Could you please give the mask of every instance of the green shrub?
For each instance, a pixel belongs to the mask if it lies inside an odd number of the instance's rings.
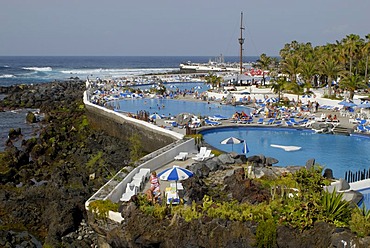
[[[191,206],[177,206],[172,208],[172,212],[175,214],[177,214],[183,218],[187,222],[201,218],[203,216],[201,212],[198,209],[198,205],[193,201]]]
[[[143,148],[140,137],[137,133],[136,133],[129,137],[130,148],[129,146],[130,154],[130,158],[132,162],[138,161],[142,156],[143,154]]]
[[[351,219],[349,222],[351,231],[355,233],[360,237],[370,236],[370,210],[365,210],[367,209],[364,205],[361,209],[357,207],[352,213]]]
[[[276,242],[277,230],[275,221],[271,218],[264,221],[259,222],[256,232],[257,247],[266,248],[270,247],[274,247]]]
[[[335,190],[331,193],[324,191],[322,194],[322,199],[321,204],[322,202],[324,220],[335,224],[338,226],[346,226],[348,223],[351,214],[351,210],[349,207],[349,202],[344,200],[342,200],[343,194],[344,193],[337,193]]]
[[[118,211],[119,204],[117,203],[113,203],[112,201],[108,200],[98,200],[90,202],[89,207],[90,211],[95,214],[98,218],[104,219],[104,220],[108,218],[108,215],[109,211],[119,212]]]

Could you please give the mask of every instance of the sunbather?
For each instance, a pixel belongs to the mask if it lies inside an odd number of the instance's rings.
[[[159,180],[155,171],[153,171],[150,177],[151,188],[152,192],[159,191],[159,187],[160,185]]]

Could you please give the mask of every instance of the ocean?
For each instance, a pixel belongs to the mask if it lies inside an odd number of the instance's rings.
[[[205,63],[214,58],[207,56],[81,56],[0,56],[0,86],[9,86],[19,84],[27,84],[46,83],[54,81],[67,80],[72,77],[84,80],[88,78],[118,78],[128,76],[175,71],[179,70],[179,64],[188,61],[200,63]],[[28,110],[22,111],[0,112],[0,151],[4,150],[8,134],[10,128],[21,128],[26,139],[33,135],[35,127],[25,123],[25,117]],[[234,56],[224,56],[225,62],[238,62],[240,57]],[[246,62],[255,62],[259,57],[247,57],[242,60]],[[0,100],[4,97],[0,95]]]
[[[166,72],[179,70],[179,64],[188,61],[200,63],[205,63],[214,58],[207,56],[107,56],[48,56],[44,57],[36,56],[0,56],[0,86],[7,86],[17,84],[29,84],[50,82],[56,80],[67,80],[72,77],[77,77],[84,80],[88,77],[111,78],[116,78],[134,75],[140,75],[144,74]],[[238,62],[240,57],[234,56],[224,56],[225,62]],[[245,62],[254,62],[259,58],[255,56],[248,56],[242,59]]]

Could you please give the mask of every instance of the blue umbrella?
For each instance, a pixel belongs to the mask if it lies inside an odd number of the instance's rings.
[[[177,191],[177,181],[181,181],[193,176],[194,175],[193,172],[184,168],[174,165],[173,167],[165,170],[159,173],[158,176],[161,180],[170,181],[176,181],[176,193]]]
[[[246,140],[244,140],[244,145],[242,149],[242,153],[245,154],[246,154],[250,151],[249,150]]]
[[[342,105],[345,107],[351,107],[358,106],[352,102],[344,100],[342,101],[337,104]]]
[[[162,119],[162,117],[158,114],[156,113],[151,115],[148,117],[151,119]]]

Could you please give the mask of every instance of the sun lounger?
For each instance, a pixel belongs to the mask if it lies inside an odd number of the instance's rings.
[[[264,124],[269,125],[270,125],[274,123],[275,121],[275,119],[273,118],[271,119],[270,119]]]
[[[148,168],[141,168],[138,173],[139,175],[143,175],[144,181],[149,179],[150,173],[150,169]]]
[[[180,203],[180,199],[178,194],[175,190],[174,192],[172,189],[165,192],[165,194],[167,199],[166,203],[169,204],[178,204]]]
[[[286,121],[285,123],[286,125],[291,127],[292,126],[296,125],[297,124],[290,122],[292,121]]]
[[[205,123],[208,125],[213,126],[221,125],[221,122],[208,120],[209,119],[205,119]]]
[[[142,187],[143,181],[138,178],[133,178],[130,184],[136,186],[139,191]]]
[[[356,129],[357,131],[362,133],[367,132],[367,129],[362,125],[358,125]]]
[[[279,126],[283,123],[282,122],[280,119],[279,121],[275,121],[273,124],[277,125],[275,126]]]
[[[198,156],[194,158],[193,159],[197,161],[203,161],[208,159],[214,157],[214,154],[211,153],[211,150],[206,150],[206,151],[203,156]]]
[[[182,161],[186,160],[188,156],[188,152],[181,152],[176,156],[173,158],[176,160],[182,160]]]
[[[203,157],[207,150],[207,147],[201,147],[199,153],[196,154],[194,158],[199,157]]]
[[[264,118],[259,118],[257,122],[257,124],[263,124],[264,120]]]
[[[122,198],[121,196],[120,201],[126,202],[130,200],[132,196],[136,195],[137,194],[137,190],[136,186],[133,185],[129,183],[126,185],[126,189],[124,194],[123,192]]]
[[[209,116],[208,119],[212,121],[227,120],[228,118],[224,116],[220,115],[216,115],[212,116]]]

